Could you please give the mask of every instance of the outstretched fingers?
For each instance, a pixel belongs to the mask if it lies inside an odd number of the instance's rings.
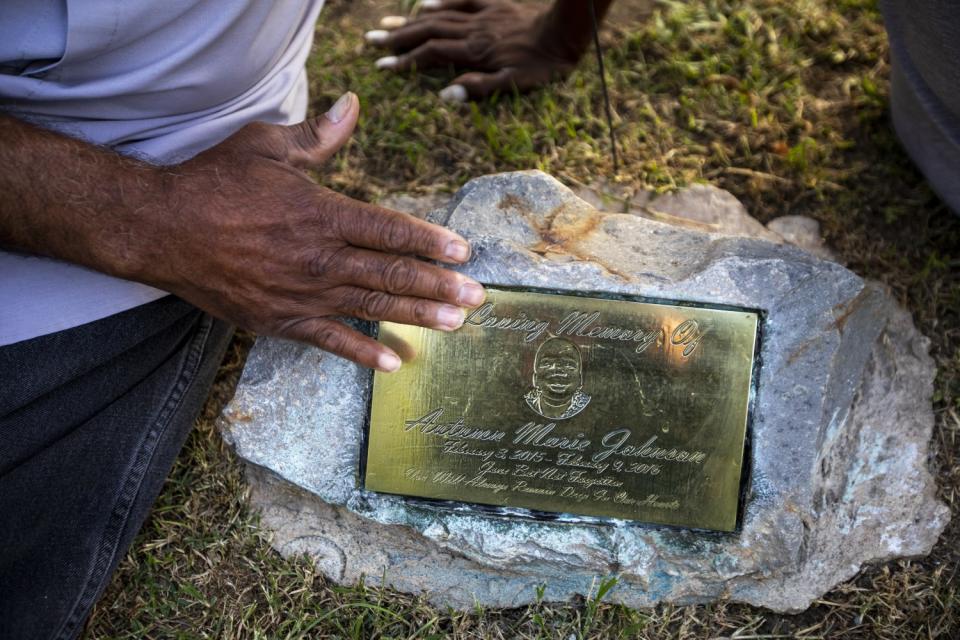
[[[470,245],[458,234],[443,227],[429,223],[406,214],[350,199],[338,194],[331,193],[323,204],[341,208],[343,213],[336,217],[340,237],[352,246],[390,253],[416,255],[449,263],[463,263],[470,259]]]
[[[446,331],[453,331],[462,326],[465,317],[463,309],[457,306],[416,297],[395,295],[384,292],[349,286],[343,286],[330,290],[331,297],[336,301],[336,309],[339,314],[371,321],[385,321],[417,326]]]
[[[475,72],[466,73],[458,77],[447,87],[440,92],[440,98],[452,102],[463,102],[469,99],[482,99],[498,93],[528,90],[543,84],[551,79],[551,71],[544,69],[507,67],[491,73]]]
[[[360,288],[386,292],[392,294],[428,299],[466,307],[475,307],[483,302],[485,295],[482,285],[466,276],[411,257],[356,248],[348,248],[339,253],[335,264],[331,264],[323,274],[310,274],[316,277],[328,277],[332,280],[351,284]]]
[[[408,53],[397,56],[388,56],[378,59],[375,64],[378,68],[402,71],[417,69],[428,69],[452,65],[468,67],[478,63],[476,51],[472,50],[467,39],[460,38],[450,39],[433,39],[425,41]]]
[[[431,17],[416,21],[393,31],[380,30],[370,31],[365,34],[365,40],[371,44],[387,47],[398,53],[402,53],[414,49],[431,40],[438,39],[454,40],[459,39],[465,39],[469,33],[470,27],[469,23],[464,21],[435,19]]]
[[[402,363],[398,355],[392,350],[372,339],[336,320],[320,317],[302,319],[285,328],[282,333],[283,337],[308,343],[369,368],[373,368],[386,372],[398,371]]]

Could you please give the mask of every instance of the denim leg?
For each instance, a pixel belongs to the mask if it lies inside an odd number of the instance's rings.
[[[0,348],[0,639],[77,637],[89,612],[146,517],[206,397],[233,330],[173,296],[71,330]]]

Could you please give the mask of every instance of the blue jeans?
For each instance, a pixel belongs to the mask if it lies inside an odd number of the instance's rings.
[[[83,326],[0,348],[0,638],[8,640],[76,637],[110,577],[146,517],[206,397],[232,333],[232,328],[171,295],[153,303]]]

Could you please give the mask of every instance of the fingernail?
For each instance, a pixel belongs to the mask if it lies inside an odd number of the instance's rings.
[[[442,4],[442,0],[422,0],[420,7],[424,9],[432,10],[441,8]]]
[[[462,103],[466,101],[468,96],[466,88],[461,85],[454,84],[447,87],[440,91],[439,96],[443,101]]]
[[[458,294],[458,303],[470,307],[475,307],[480,305],[485,298],[485,292],[482,286],[474,283],[466,283],[460,287]]]
[[[342,121],[348,114],[352,105],[354,94],[351,92],[347,92],[340,97],[328,111],[326,114],[326,118],[331,122],[336,124]]]
[[[381,69],[391,69],[397,66],[398,62],[398,56],[387,56],[378,59],[375,63],[376,68]]]
[[[460,308],[449,305],[442,305],[437,312],[437,322],[440,327],[445,329],[454,330],[462,326],[464,319],[464,313]]]
[[[445,257],[457,262],[463,262],[467,261],[470,255],[470,248],[466,243],[460,240],[454,240],[447,244],[444,253]]]
[[[395,29],[406,25],[407,19],[402,16],[384,16],[380,22],[380,26],[386,29]]]
[[[393,372],[397,370],[401,367],[401,360],[395,355],[391,353],[381,353],[377,359],[377,366],[381,371],[388,372]]]
[[[365,41],[371,44],[383,44],[389,36],[389,32],[385,30],[372,30],[365,33],[364,37]]]

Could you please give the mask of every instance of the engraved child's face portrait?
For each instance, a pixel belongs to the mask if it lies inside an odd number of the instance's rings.
[[[569,399],[582,382],[582,364],[579,349],[572,343],[562,338],[554,338],[544,342],[538,350],[535,358],[534,369],[534,385],[553,399],[560,401]]]
[[[535,356],[533,378],[533,387],[525,397],[528,406],[541,416],[556,419],[565,419],[577,414],[589,403],[590,396],[582,392],[583,381],[582,358],[579,348],[572,342],[564,338],[550,338],[541,344]]]

